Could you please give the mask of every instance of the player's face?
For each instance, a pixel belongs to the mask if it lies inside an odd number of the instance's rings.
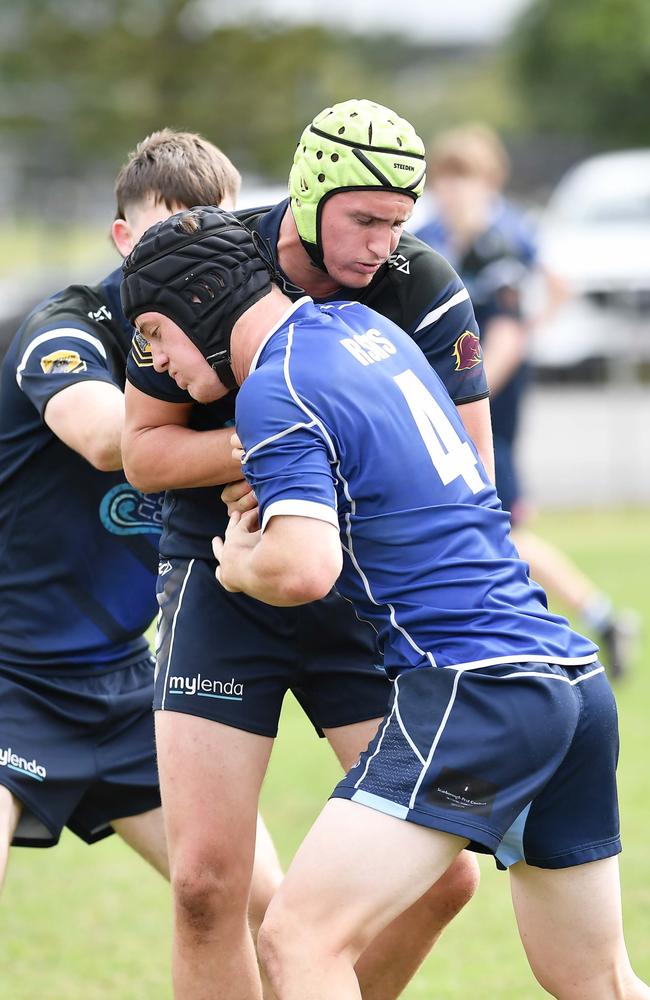
[[[321,237],[324,263],[328,273],[341,287],[362,288],[369,284],[378,270],[395,250],[401,236],[404,225],[412,213],[414,202],[408,195],[379,190],[375,191],[344,191],[330,197],[323,206],[321,222]]]
[[[187,391],[197,402],[208,403],[223,397],[228,391],[198,349],[177,324],[167,317],[159,313],[149,312],[137,317],[136,326],[139,332],[150,345],[154,369],[158,372],[167,372],[181,388]]]

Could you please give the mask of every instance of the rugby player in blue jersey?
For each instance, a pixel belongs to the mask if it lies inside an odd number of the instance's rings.
[[[562,552],[527,528],[527,505],[522,493],[515,455],[521,408],[529,381],[527,353],[531,325],[546,324],[567,296],[563,280],[540,264],[535,237],[522,212],[502,195],[509,168],[507,153],[498,136],[486,126],[469,125],[438,134],[429,151],[427,184],[434,197],[435,213],[415,234],[448,259],[457,270],[470,293],[480,331],[486,370],[489,375],[497,492],[504,508],[511,513],[512,537],[519,552],[549,596],[582,620],[583,627],[598,639],[604,664],[613,680],[626,673],[634,648],[638,626],[632,613],[614,608],[613,601]],[[543,279],[546,301],[541,315],[526,317],[522,293],[532,272]]]
[[[147,342],[136,334],[127,372],[124,454],[127,477],[142,490],[169,489],[160,547],[158,667],[154,702],[160,779],[174,865],[175,914],[174,981],[178,996],[204,996],[218,980],[223,998],[254,998],[257,974],[246,918],[257,804],[285,693],[291,690],[321,736],[325,735],[346,771],[376,731],[391,696],[372,628],[358,621],[350,605],[334,592],[307,608],[274,609],[215,587],[211,537],[226,530],[227,513],[210,484],[226,483],[234,476],[227,424],[234,416],[234,394],[204,406],[200,386],[191,393],[179,373],[154,366]],[[486,464],[492,463],[488,400],[475,319],[467,291],[447,261],[402,230],[424,185],[424,145],[411,125],[392,111],[370,101],[351,100],[322,111],[301,135],[290,176],[290,198],[273,207],[240,212],[273,267],[286,294],[296,301],[306,292],[319,299],[358,298],[398,323],[419,344],[449,390]],[[468,899],[477,883],[477,865],[466,853],[414,907],[370,945],[356,966],[365,1000],[388,1000],[399,995],[442,929]],[[249,487],[235,486],[228,496],[241,509],[250,503]],[[194,294],[209,297],[210,289],[197,287]]]
[[[155,592],[162,496],[145,496],[125,482],[120,445],[123,420],[125,369],[132,332],[119,303],[119,269],[95,286],[71,285],[34,309],[17,333],[3,363],[0,410],[0,737],[0,884],[4,875],[10,845],[44,847],[56,844],[65,825],[89,844],[116,832],[165,876],[169,874],[157,776],[152,722],[153,662],[143,633],[157,612]],[[198,135],[163,130],[142,141],[122,169],[116,183],[117,215],[111,235],[124,256],[147,227],[187,204],[206,201],[234,205],[241,178],[225,155]],[[266,833],[259,831],[260,856],[251,903],[252,921],[258,924],[281,873]]]
[[[492,855],[510,874],[514,908],[531,968],[544,989],[563,1000],[649,1000],[650,991],[631,970],[623,938],[618,867],[620,844],[615,772],[618,752],[616,705],[595,646],[547,609],[544,592],[531,581],[509,538],[509,519],[449,396],[417,346],[400,328],[358,302],[316,304],[306,296],[294,303],[274,284],[251,233],[229,213],[200,208],[174,217],[148,231],[126,261],[121,294],[126,313],[149,345],[156,368],[170,370],[197,400],[218,399],[232,383],[239,385],[235,421],[244,453],[242,466],[259,502],[259,512],[234,513],[224,539],[215,539],[219,580],[228,594],[244,593],[279,608],[315,601],[336,587],[376,629],[394,694],[376,735],[336,788],[297,855],[263,922],[258,947],[279,1000],[355,1000],[362,996],[354,966],[364,948],[446,871],[464,847]]]

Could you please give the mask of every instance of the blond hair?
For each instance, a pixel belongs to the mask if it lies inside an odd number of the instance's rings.
[[[429,178],[434,179],[442,174],[452,174],[464,176],[481,176],[497,190],[504,186],[510,172],[510,161],[505,148],[497,134],[488,126],[476,123],[449,130],[437,135],[432,142],[428,154],[428,164]]]

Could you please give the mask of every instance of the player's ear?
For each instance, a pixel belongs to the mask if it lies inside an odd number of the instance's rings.
[[[126,257],[131,251],[136,242],[133,238],[131,228],[125,219],[116,219],[112,224],[111,231],[111,235],[116,248],[122,257]]]

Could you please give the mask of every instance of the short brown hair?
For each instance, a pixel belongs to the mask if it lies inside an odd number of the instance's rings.
[[[428,160],[429,179],[433,179],[442,174],[452,174],[466,176],[482,176],[497,189],[502,188],[508,178],[510,167],[509,157],[503,144],[497,134],[488,126],[477,123],[459,127],[444,132],[435,137],[429,149]]]
[[[165,128],[146,137],[129,155],[118,175],[115,186],[116,206],[116,219],[124,219],[127,205],[141,201],[151,193],[157,202],[163,202],[171,213],[177,206],[218,205],[227,197],[236,200],[241,182],[240,174],[225,154],[211,143],[198,134]]]

